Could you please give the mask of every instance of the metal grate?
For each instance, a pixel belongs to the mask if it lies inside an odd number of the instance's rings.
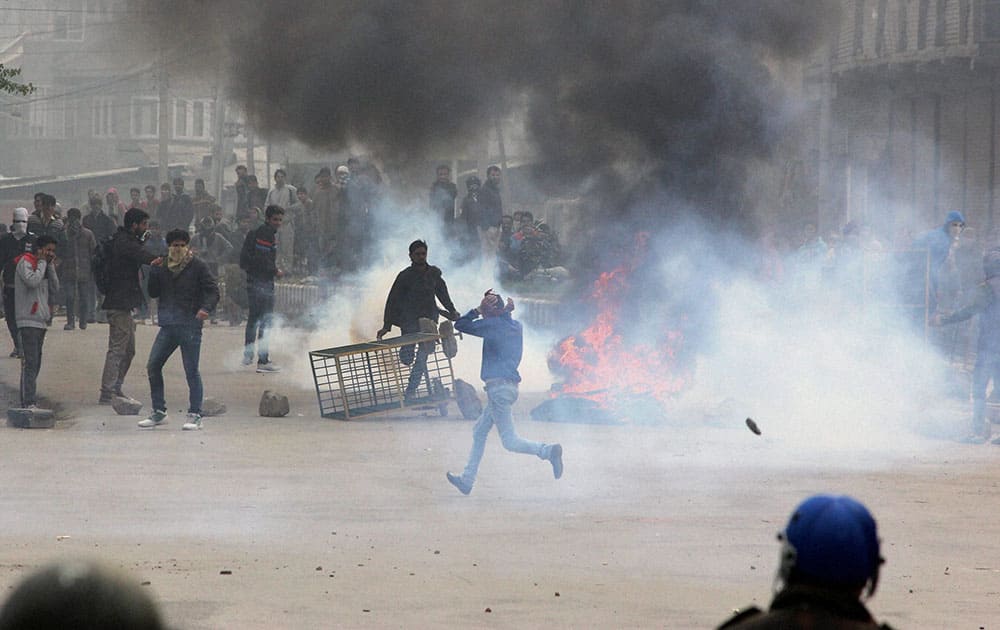
[[[416,333],[393,338],[309,352],[321,415],[326,418],[348,419],[356,416],[421,404],[436,404],[443,416],[447,414],[447,402],[453,390],[454,378],[451,359],[445,356],[438,343],[441,335],[428,333]],[[401,363],[398,357],[400,348],[419,343],[434,344],[434,350],[428,354],[426,375],[421,380],[413,397],[403,400],[411,368]]]

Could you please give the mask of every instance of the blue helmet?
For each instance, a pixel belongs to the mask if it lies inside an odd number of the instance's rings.
[[[807,499],[795,509],[781,537],[785,543],[782,555],[780,576],[787,583],[790,578],[796,578],[834,587],[856,588],[869,583],[869,594],[873,593],[877,582],[881,560],[876,524],[868,509],[855,499],[847,496],[817,495]]]

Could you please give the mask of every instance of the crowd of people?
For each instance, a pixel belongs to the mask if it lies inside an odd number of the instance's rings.
[[[372,253],[374,227],[381,196],[381,175],[376,167],[353,158],[333,169],[324,166],[316,172],[311,193],[305,185],[289,183],[285,169],[275,169],[273,186],[265,190],[243,164],[236,167],[235,204],[229,213],[207,190],[203,179],[196,179],[191,194],[181,176],[159,186],[131,187],[127,201],[112,186],[104,195],[89,189],[85,207],[63,210],[55,197],[41,191],[34,196],[34,211],[14,209],[10,231],[0,236],[0,262],[3,268],[4,315],[13,346],[10,357],[23,359],[21,406],[37,406],[35,390],[45,332],[61,308],[65,314],[64,331],[83,330],[95,323],[108,324],[110,338],[97,402],[109,405],[115,397],[124,397],[123,385],[135,354],[135,323],[157,324],[161,327],[148,364],[154,411],[142,426],[156,426],[166,420],[161,371],[170,354],[179,347],[191,394],[186,427],[200,428],[201,389],[198,360],[203,322],[217,323],[221,312],[233,326],[245,323],[244,365],[256,364],[257,372],[279,371],[269,358],[268,339],[275,306],[275,282],[286,275],[330,278],[362,268]],[[557,267],[560,253],[556,235],[528,212],[504,213],[500,167],[490,166],[485,185],[474,176],[467,179],[467,194],[460,200],[448,166],[440,166],[430,191],[430,210],[443,224],[446,236],[465,246],[468,261],[481,260],[501,278],[524,278],[534,270]]]

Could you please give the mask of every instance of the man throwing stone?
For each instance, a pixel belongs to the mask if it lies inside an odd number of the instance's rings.
[[[455,329],[483,339],[481,377],[485,384],[488,402],[473,429],[473,443],[467,464],[461,476],[447,472],[447,479],[462,493],[468,495],[472,490],[490,429],[495,425],[506,450],[519,453],[532,454],[551,463],[554,476],[558,480],[563,473],[562,450],[561,444],[547,444],[529,441],[518,436],[512,422],[511,407],[518,397],[518,385],[521,380],[518,369],[522,357],[523,339],[522,325],[510,316],[515,304],[509,297],[506,302],[492,290],[487,291],[478,309],[471,310],[455,322]]]

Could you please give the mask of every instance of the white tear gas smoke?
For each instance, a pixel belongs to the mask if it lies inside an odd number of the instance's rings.
[[[369,265],[356,273],[343,275],[331,287],[331,295],[324,303],[312,305],[293,322],[277,317],[271,337],[271,355],[286,368],[275,378],[286,386],[312,390],[314,383],[307,352],[373,340],[382,324],[385,301],[396,275],[409,264],[408,244],[418,238],[428,243],[428,263],[441,267],[455,307],[462,313],[478,306],[484,291],[497,285],[494,279],[494,267],[478,262],[464,263],[454,262],[467,259],[462,244],[445,236],[438,217],[429,215],[423,207],[386,199],[381,205],[376,230],[383,234],[378,250]],[[520,370],[523,380],[522,391],[548,391],[552,381],[544,360],[555,339],[555,333],[525,326],[524,357]],[[479,377],[481,342],[474,337],[465,336],[459,343],[460,353],[453,362],[456,377],[477,385],[481,382]],[[242,350],[233,349],[226,362],[235,369],[239,364]],[[387,338],[400,334],[399,328],[394,328]],[[305,330],[300,327],[303,321],[308,324]]]
[[[628,190],[661,189],[722,220],[740,217],[747,158],[767,155],[782,124],[783,99],[762,59],[799,58],[821,43],[838,18],[839,3],[831,1],[753,0],[742,2],[667,0],[599,3],[559,0],[542,3],[512,0],[394,2],[390,0],[276,0],[248,3],[238,0],[132,0],[131,7],[150,17],[148,31],[138,36],[169,49],[183,42],[226,40],[225,82],[260,133],[270,137],[290,136],[319,148],[366,146],[386,163],[401,164],[421,157],[475,153],[498,116],[520,111],[537,153],[538,174],[564,185],[590,182],[607,215],[629,211]],[[203,64],[193,63],[176,68],[203,75]]]

